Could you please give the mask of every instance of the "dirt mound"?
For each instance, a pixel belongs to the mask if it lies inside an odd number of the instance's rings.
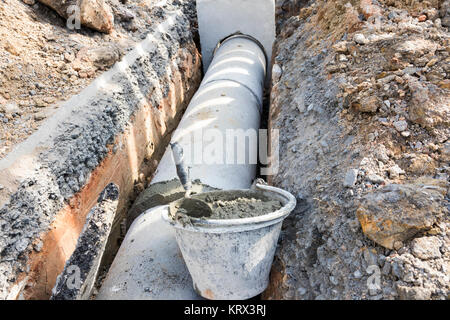
[[[274,56],[278,72],[274,74],[269,124],[271,128],[280,130],[280,170],[271,183],[297,195],[297,207],[285,224],[282,243],[272,272],[272,285],[266,294],[266,298],[330,299],[447,299],[450,292],[449,268],[450,264],[449,237],[449,122],[449,33],[446,27],[446,1],[339,1],[312,1],[283,23],[280,29]]]

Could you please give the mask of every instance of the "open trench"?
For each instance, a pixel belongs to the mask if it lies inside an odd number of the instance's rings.
[[[176,142],[184,151],[184,157],[190,164],[190,176],[193,181],[193,189],[196,194],[217,189],[249,189],[256,176],[257,163],[246,162],[241,164],[235,160],[237,156],[232,150],[232,161],[214,162],[215,155],[204,152],[208,147],[208,130],[213,130],[222,137],[213,143],[223,144],[225,132],[236,130],[244,132],[258,132],[263,111],[264,82],[269,84],[270,72],[265,72],[270,66],[269,60],[271,53],[266,51],[268,42],[271,48],[271,40],[261,34],[256,34],[265,46],[255,38],[244,34],[232,34],[236,27],[232,23],[228,30],[200,34],[202,46],[204,69],[207,73],[172,138],[172,143]],[[202,292],[194,283],[195,293],[192,287],[190,276],[177,248],[173,229],[165,225],[161,218],[161,211],[158,206],[167,204],[184,196],[184,192],[175,172],[175,164],[169,147],[160,162],[150,186],[140,195],[128,213],[127,220],[128,231],[123,243],[100,289],[97,299],[197,299],[199,294],[205,297],[216,298],[214,289],[209,288]],[[273,6],[270,12],[270,2],[266,2],[260,21],[270,22],[270,15],[274,18]],[[206,11],[207,19],[214,20],[209,7],[198,9],[201,30]],[[208,46],[220,41],[220,45],[214,50],[214,58],[209,66],[207,63]],[[243,146],[245,155],[252,153],[255,142],[249,138],[249,142],[238,140]],[[200,153],[202,157],[200,163],[194,160]],[[225,9],[230,10],[233,6],[226,3]],[[151,267],[142,269],[151,261]],[[229,156],[230,150],[226,149],[225,156]],[[242,145],[237,145],[238,150],[242,150]],[[200,139],[196,141],[197,134],[200,134]],[[231,35],[222,40],[223,35]],[[239,119],[234,116],[240,114]]]
[[[167,147],[204,78],[198,22],[192,2],[182,2],[154,13],[163,21],[151,27],[146,38],[111,69],[66,103],[34,134],[0,161],[0,202],[0,229],[0,299],[154,299],[163,298],[198,299],[180,255],[156,257],[159,249],[178,253],[176,243],[168,238],[165,227],[154,219],[161,214],[147,209],[172,202],[184,195]],[[448,199],[448,187],[445,183],[445,132],[437,120],[438,153],[443,160],[417,166],[421,171],[410,169],[393,171],[395,161],[407,169],[391,143],[381,141],[395,151],[390,153],[376,144],[377,140],[393,134],[400,146],[406,138],[384,123],[374,127],[369,119],[377,109],[359,112],[339,95],[341,80],[335,76],[338,69],[347,70],[335,59],[353,59],[371,44],[348,40],[348,35],[365,28],[361,27],[378,7],[365,1],[354,1],[345,5],[338,1],[319,7],[318,1],[276,1],[276,35],[273,58],[269,58],[266,71],[272,74],[265,83],[259,129],[279,129],[279,170],[271,176],[260,175],[260,166],[252,165],[252,174],[243,173],[217,183],[214,173],[199,170],[193,188],[198,193],[219,188],[248,188],[256,176],[266,178],[270,184],[287,190],[296,195],[298,205],[284,225],[271,274],[269,287],[261,296],[265,299],[360,299],[437,298],[448,297],[448,221],[443,203]],[[375,231],[369,227],[372,212],[390,212],[399,208],[407,208],[394,217],[379,216],[387,225],[402,229]],[[371,266],[380,271],[382,288],[367,287]],[[437,247],[430,255],[413,237],[424,240],[428,248]],[[220,40],[238,30],[223,30]],[[415,217],[413,225],[403,223],[403,218],[409,221],[409,213]],[[262,25],[252,20],[248,22],[264,32]],[[429,117],[444,118],[438,110]],[[398,73],[408,82],[414,83],[409,76]],[[374,165],[370,164],[372,155],[378,157]],[[347,42],[345,49],[333,45]],[[404,175],[414,177],[412,181],[404,181]],[[198,119],[208,120],[207,112]],[[376,171],[377,175],[365,174],[369,170]],[[268,147],[273,150],[274,135]],[[369,108],[369,102],[358,105]],[[419,209],[413,203],[423,203]]]
[[[37,132],[2,159],[0,180],[5,187],[2,191],[3,208],[2,231],[10,234],[11,238],[2,238],[1,292],[4,299],[87,299],[98,288],[134,218],[152,205],[166,203],[180,196],[178,184],[170,182],[168,189],[156,191],[158,202],[140,203],[144,190],[153,180],[156,168],[183,113],[197,89],[202,77],[199,37],[192,11],[192,4],[183,4],[178,8],[165,10],[166,19],[152,29],[145,40],[140,43],[109,71],[98,78],[91,85],[60,108],[56,114],[47,120]],[[228,185],[242,188],[249,187],[254,178],[257,164],[252,164],[251,172],[243,182],[233,182]],[[69,277],[79,273],[82,286],[74,290],[67,285]],[[255,94],[243,88],[249,102],[259,95],[259,113],[262,112],[262,92]],[[270,66],[270,50],[258,57],[264,69]],[[231,29],[218,32],[213,47],[218,40],[236,31]],[[212,188],[206,182],[200,191],[223,187],[219,184]],[[252,50],[262,50],[252,42]],[[260,115],[250,122],[259,123]],[[254,23],[250,22],[250,29],[255,29]]]
[[[226,190],[249,189],[256,176],[256,164],[249,161],[242,163],[237,162],[238,153],[250,154],[256,141],[249,142],[238,140],[237,153],[233,154],[233,161],[214,161],[217,150],[212,153],[208,153],[208,147],[224,143],[225,133],[233,133],[230,140],[237,138],[236,131],[255,133],[259,130],[262,107],[262,97],[267,59],[257,40],[243,35],[234,35],[223,40],[217,50],[199,89],[190,104],[172,137],[172,143],[177,143],[184,151],[184,158],[190,169],[189,175],[193,181],[193,189],[197,193],[219,189]],[[161,161],[150,185],[138,198],[127,216],[130,227],[126,237],[111,267],[99,293],[98,299],[121,299],[125,298],[138,299],[156,299],[164,297],[169,299],[184,298],[194,298],[188,273],[178,251],[172,226],[166,226],[161,218],[161,211],[158,206],[167,204],[185,195],[175,170],[176,166],[169,147]],[[218,293],[212,288],[208,288],[202,295],[212,298]],[[153,263],[148,270],[142,270],[140,266],[148,265],[149,259]],[[211,141],[210,131],[218,135],[220,139]],[[231,149],[226,149],[219,157],[230,156]],[[199,162],[193,161],[200,153],[202,157]],[[248,71],[244,75],[236,70]],[[146,293],[145,283],[149,286]],[[197,134],[202,136],[195,140]],[[234,117],[239,112],[239,118]]]

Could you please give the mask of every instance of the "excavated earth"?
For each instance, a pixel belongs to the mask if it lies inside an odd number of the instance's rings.
[[[278,5],[280,20],[274,57],[273,82],[269,120],[269,128],[280,130],[280,160],[279,171],[270,182],[295,194],[299,205],[285,222],[271,277],[271,285],[263,297],[274,299],[450,299],[450,277],[449,162],[450,158],[449,123],[450,82],[449,1],[348,0],[318,1],[280,1]]]
[[[146,37],[152,26],[165,19],[164,9],[173,9],[173,1],[165,1],[158,5],[155,1],[132,1],[106,0],[104,4],[108,5],[113,15],[113,27],[111,33],[102,33],[83,26],[79,29],[70,30],[66,25],[66,19],[60,17],[56,11],[35,0],[5,0],[0,3],[0,158],[4,157],[16,144],[24,140],[39,128],[41,124],[55,112],[62,103],[85,88],[96,78],[111,67],[136,45]],[[189,15],[195,16],[194,10]],[[45,0],[49,3],[56,1]]]

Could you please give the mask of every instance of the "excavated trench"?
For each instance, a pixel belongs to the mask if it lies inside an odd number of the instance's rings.
[[[0,181],[3,186],[0,196],[2,203],[0,226],[3,233],[10,236],[1,238],[0,297],[10,299],[88,299],[95,295],[132,221],[150,206],[168,203],[182,196],[182,185],[176,180],[153,184],[151,188],[142,192],[150,182],[172,134],[202,79],[199,37],[190,5],[182,3],[179,8],[156,13],[167,17],[159,24],[152,27],[146,38],[110,70],[98,78],[78,95],[68,101],[29,138],[19,145],[0,162]],[[81,288],[67,290],[67,283],[72,275],[80,275]],[[194,183],[194,191],[199,193],[217,189],[199,181]],[[262,127],[267,127],[268,90],[265,90]]]
[[[446,113],[436,107],[425,124],[408,117],[409,133],[427,140],[430,136],[419,125],[434,126],[435,141],[428,156],[417,153],[406,135],[393,127],[406,113],[391,115],[401,107],[397,93],[377,93],[386,99],[380,108],[369,99],[349,105],[339,92],[349,73],[358,74],[362,55],[373,55],[373,68],[383,68],[382,62],[399,63],[390,52],[396,43],[409,40],[421,26],[418,14],[411,19],[400,1],[399,10],[370,1],[332,2],[276,0],[277,37],[268,70],[273,72],[271,84],[266,83],[259,128],[280,129],[280,169],[268,181],[296,195],[297,206],[285,225],[271,274],[270,287],[261,296],[266,299],[358,299],[437,298],[448,297],[448,226],[444,205],[448,198],[445,161],[448,156],[448,139],[441,125]],[[167,297],[197,299],[185,266],[180,263],[176,242],[168,238],[157,209],[153,212],[147,209],[174,202],[185,194],[183,187],[175,177],[175,166],[167,160],[167,147],[203,78],[198,21],[192,3],[176,2],[178,7],[156,12],[161,22],[150,27],[146,38],[111,69],[66,103],[31,136],[0,161],[0,232],[0,299],[86,299]],[[386,69],[358,84],[358,90],[385,90],[390,80],[406,92],[414,113],[422,104],[413,91],[425,92],[414,77],[420,71],[407,69],[394,71]],[[369,18],[382,13],[404,32],[392,41],[384,35],[369,38],[377,27]],[[227,188],[203,179],[193,180],[193,192],[198,193]],[[430,79],[427,84],[442,102],[449,82]],[[370,267],[380,271],[383,289],[367,287]],[[175,252],[174,257],[160,259],[145,252],[150,247]],[[396,228],[379,232],[372,227],[372,219],[379,219]],[[414,48],[402,47],[403,59],[416,59]],[[425,25],[431,29],[443,39],[441,21]],[[444,57],[428,68],[440,68],[446,57],[441,45],[435,53]],[[376,216],[381,212],[397,212],[398,208],[406,209],[393,216]],[[370,39],[363,41],[353,35],[358,30]],[[425,18],[432,19],[433,8],[426,8]],[[141,281],[146,277],[155,282],[152,288]],[[131,262],[120,248],[131,249],[126,254],[137,258]],[[222,30],[219,40],[236,31]],[[148,269],[149,264],[159,267],[160,273]],[[76,277],[79,286],[67,287]],[[386,111],[395,101],[397,110]],[[383,116],[370,121],[377,111]],[[171,166],[158,171],[160,163]],[[209,119],[206,111],[198,120]],[[402,157],[405,150],[409,151],[407,160]],[[163,272],[169,264],[170,272]]]
[[[102,299],[178,299],[198,298],[189,282],[190,277],[176,247],[169,246],[161,248],[159,242],[176,244],[173,229],[164,225],[157,205],[165,204],[185,195],[175,172],[175,164],[169,148],[160,163],[150,186],[139,196],[128,217],[127,225],[131,225],[119,252],[108,273],[97,298]],[[263,87],[270,54],[265,52],[262,44],[253,37],[243,34],[232,35],[235,27],[230,27],[228,31],[231,36],[223,39],[221,34],[212,32],[214,39],[210,43],[221,41],[215,52],[214,58],[197,93],[190,104],[172,139],[172,143],[177,142],[185,151],[198,150],[198,146],[206,144],[205,136],[200,140],[195,140],[196,133],[207,134],[207,130],[226,131],[235,129],[259,132],[262,109]],[[208,162],[212,157],[200,150],[204,160],[199,163],[192,162],[190,175],[194,181],[194,189],[205,191],[217,189],[239,189],[250,188],[256,173],[256,164],[248,163]],[[148,271],[140,272],[138,267],[147,264],[147,260],[153,261]],[[270,13],[274,16],[273,8],[260,15],[270,22]],[[205,39],[212,35],[201,35],[202,46],[209,43]],[[247,155],[253,147],[248,145],[243,148]],[[212,297],[213,291],[201,295]],[[142,243],[149,243],[143,250]],[[142,234],[144,224],[147,232]],[[186,159],[192,160],[186,152]],[[239,112],[240,118],[234,117]],[[154,234],[159,234],[156,240]],[[202,20],[200,15],[200,29]],[[149,287],[144,289],[146,283]]]

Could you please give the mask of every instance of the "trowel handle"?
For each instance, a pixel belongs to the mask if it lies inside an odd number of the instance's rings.
[[[178,177],[185,190],[187,195],[189,195],[192,188],[192,185],[189,171],[189,167],[187,167],[184,161],[184,158],[183,149],[179,143],[177,142],[173,142],[175,143],[170,143],[170,147],[171,146],[174,159],[176,165],[176,169]]]

